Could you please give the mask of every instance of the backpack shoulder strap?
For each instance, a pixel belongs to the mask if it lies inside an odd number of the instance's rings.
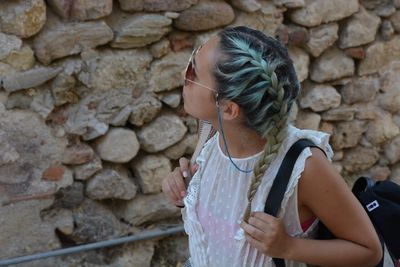
[[[279,169],[267,198],[265,207],[264,212],[276,217],[280,209],[283,198],[295,164],[299,156],[304,149],[308,147],[316,147],[320,149],[325,153],[322,149],[317,146],[311,141],[307,139],[300,139],[293,144],[289,149],[285,156]],[[276,267],[285,267],[285,260],[278,258],[273,258]]]

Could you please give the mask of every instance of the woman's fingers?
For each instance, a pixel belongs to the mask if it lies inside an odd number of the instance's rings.
[[[189,169],[190,161],[186,158],[183,157],[179,159],[179,163],[181,172],[184,178],[188,178],[189,176]]]

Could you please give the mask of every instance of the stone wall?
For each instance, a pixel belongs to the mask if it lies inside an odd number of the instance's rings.
[[[1,0],[0,5],[0,216],[0,259],[106,239],[178,222],[180,211],[166,202],[160,187],[161,180],[176,165],[178,157],[191,154],[196,143],[197,122],[183,113],[180,91],[183,83],[179,73],[185,66],[192,49],[227,25],[247,25],[277,37],[288,46],[302,84],[302,92],[293,115],[297,127],[316,129],[331,133],[331,143],[335,152],[334,164],[350,185],[357,175],[366,174],[380,180],[390,179],[400,182],[400,0],[257,0],[206,1],[190,0],[175,1],[171,0]],[[175,266],[187,257],[187,241],[184,235],[64,257],[47,259],[22,265],[29,266]]]

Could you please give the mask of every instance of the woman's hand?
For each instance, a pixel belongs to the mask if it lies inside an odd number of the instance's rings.
[[[254,247],[262,253],[267,255],[271,257],[280,258],[287,258],[291,242],[291,238],[286,232],[285,228],[281,219],[272,216],[263,212],[253,212],[249,218],[248,223],[244,222],[241,225],[245,232],[247,242],[248,242]]]
[[[180,158],[179,162],[180,166],[175,168],[171,173],[169,173],[162,183],[162,190],[171,201],[178,207],[184,207],[183,199],[186,195],[186,186],[185,179],[194,174],[197,170],[197,164],[189,167],[190,163],[188,159],[184,158]]]

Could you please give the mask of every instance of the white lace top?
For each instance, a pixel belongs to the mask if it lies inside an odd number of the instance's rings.
[[[189,237],[189,245],[191,265],[195,267],[234,267],[238,266],[254,267],[274,266],[271,258],[259,252],[245,241],[243,230],[239,227],[247,202],[247,193],[250,183],[252,173],[239,172],[232,164],[222,151],[219,145],[217,132],[205,145],[196,161],[200,167],[190,182],[187,195],[184,200],[185,207],[182,211],[185,230]],[[289,125],[288,135],[281,147],[276,158],[267,170],[255,195],[252,204],[252,211],[263,211],[266,199],[282,160],[290,146],[299,139],[308,138],[325,151],[329,159],[334,155],[328,143],[329,135],[324,133],[310,130],[301,130]],[[309,238],[315,235],[317,220],[304,233],[301,227],[298,214],[297,201],[297,187],[298,181],[304,169],[306,159],[312,154],[308,147],[302,153],[297,160],[284,197],[279,217],[282,217],[288,234],[299,237]],[[242,169],[252,169],[260,156],[262,152],[249,157],[237,159],[233,158],[234,162]],[[301,263],[286,261],[286,267],[307,266]]]

